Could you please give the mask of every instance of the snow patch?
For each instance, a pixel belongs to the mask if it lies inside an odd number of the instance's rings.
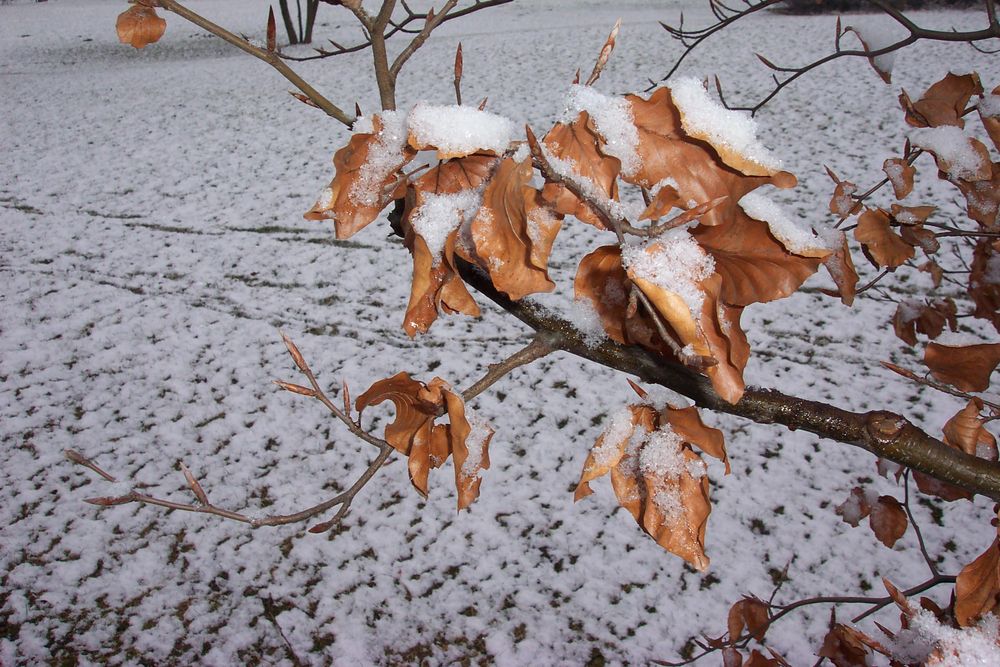
[[[760,221],[766,222],[771,232],[789,252],[800,255],[812,254],[818,249],[826,249],[832,251],[833,247],[827,245],[825,240],[810,229],[789,216],[781,206],[766,196],[755,191],[746,194],[738,201],[741,208],[751,217]]]
[[[406,144],[406,122],[404,114],[394,111],[383,111],[378,116],[382,124],[382,128],[377,135],[376,140],[370,145],[367,158],[359,171],[359,175],[349,193],[350,200],[357,205],[366,206],[377,206],[381,203],[383,183],[389,175],[399,168],[404,161],[403,150]],[[354,128],[361,127],[365,133],[374,133],[374,124],[371,119],[363,117],[355,121]]]
[[[625,244],[622,248],[622,262],[635,275],[667,291],[677,294],[688,306],[695,319],[699,319],[705,295],[697,283],[711,276],[715,269],[714,260],[694,239],[685,229],[674,229],[649,242],[638,244]]]
[[[606,96],[590,86],[575,85],[570,88],[567,104],[567,109],[563,117],[563,122],[571,122],[579,112],[586,111],[594,123],[598,132],[606,142],[603,152],[620,160],[622,175],[630,177],[640,169],[642,164],[638,151],[639,138],[637,129],[634,124],[631,107],[624,98]]]
[[[913,145],[932,152],[942,161],[950,165],[949,176],[969,180],[974,180],[976,173],[986,166],[981,155],[973,149],[968,137],[962,129],[954,126],[942,126],[931,128],[918,128],[911,131],[908,136]]]
[[[514,123],[507,118],[471,107],[452,105],[443,106],[418,103],[409,114],[408,123],[409,131],[416,146],[433,146],[441,152],[456,155],[466,155],[480,151],[491,151],[499,155],[507,150],[514,132]]]
[[[415,232],[423,238],[434,260],[435,267],[440,261],[448,236],[468,218],[474,216],[481,207],[482,195],[481,191],[469,189],[452,194],[425,194],[423,203],[410,220]]]

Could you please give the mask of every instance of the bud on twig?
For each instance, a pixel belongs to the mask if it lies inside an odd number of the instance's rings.
[[[275,52],[277,47],[276,38],[276,28],[273,8],[272,6],[269,10],[266,29],[266,41],[267,51],[273,53]]]
[[[313,389],[291,383],[278,380],[274,380],[275,384],[287,391],[309,397],[315,397],[316,393]]]
[[[210,505],[207,495],[199,483],[191,472],[183,462],[178,463],[182,471],[188,484],[201,504],[206,506]]]
[[[345,415],[350,416],[351,412],[351,405],[349,389],[346,381],[342,381],[342,394],[344,410]]]
[[[299,101],[309,106],[316,108],[322,108],[308,97],[300,93],[293,91],[289,91],[289,94],[296,98]]]
[[[616,40],[621,23],[620,17],[616,22],[603,47],[602,48],[594,68],[585,85],[590,86],[597,81],[606,65],[615,45]]]
[[[461,90],[461,82],[463,71],[463,62],[462,45],[460,41],[456,51],[454,66],[454,82],[457,104],[462,105]]]
[[[299,370],[304,373],[308,373],[309,369],[302,355],[294,343],[284,332],[280,332],[284,343]]]
[[[133,496],[129,493],[128,495],[115,497],[97,497],[84,499],[84,502],[102,507],[108,507],[117,505],[126,504],[133,501]]]

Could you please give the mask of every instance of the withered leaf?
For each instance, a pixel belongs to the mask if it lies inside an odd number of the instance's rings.
[[[988,134],[995,148],[1000,151],[1000,115],[984,113],[985,106],[981,103],[978,108],[979,115],[982,123]],[[991,94],[995,98],[1000,95],[1000,86],[994,88]]]
[[[983,408],[983,402],[978,398],[973,398],[945,424],[943,428],[944,442],[970,455],[997,462],[998,454],[996,438],[984,426],[985,420],[981,415]]]
[[[766,302],[786,297],[796,291],[806,279],[818,270],[821,259],[816,257],[805,257],[791,253],[773,236],[766,222],[755,220],[740,210],[716,226],[699,225],[690,233],[715,260],[715,270],[723,277],[719,297],[724,303],[740,306]]]
[[[831,623],[831,627],[824,639],[823,645],[817,655],[829,659],[837,667],[867,667],[869,654],[867,642],[859,637],[862,633],[848,626],[838,623]]]
[[[474,317],[480,316],[480,310],[459,276],[455,264],[455,241],[458,231],[454,230],[447,238],[442,257],[433,256],[422,236],[414,236],[411,249],[413,256],[413,277],[410,297],[404,320],[404,329],[411,338],[418,333],[426,333],[441,311],[447,314],[461,313]]]
[[[886,58],[879,56],[868,56],[867,59],[872,68],[886,84],[891,83],[892,66],[895,60]],[[865,33],[851,26],[847,26],[842,33],[854,32],[857,37],[862,44],[866,53],[870,53],[874,51],[878,51],[882,46],[872,44],[865,37]]]
[[[901,158],[891,158],[884,161],[883,166],[883,170],[889,180],[894,192],[896,199],[902,199],[906,197],[911,193],[913,189],[916,170],[908,160]]]
[[[962,116],[972,95],[980,95],[983,91],[978,75],[974,73],[959,75],[948,73],[945,77],[928,88],[918,101],[912,102],[904,91],[900,96],[900,102],[905,112],[905,120],[909,125],[919,127],[936,127],[944,125],[964,127]]]
[[[836,244],[833,252],[823,260],[823,264],[829,273],[837,288],[837,292],[832,294],[839,297],[844,305],[851,306],[856,295],[857,284],[859,280],[847,242],[846,235],[842,232],[838,231],[840,242]]]
[[[900,302],[893,317],[893,327],[896,334],[900,339],[912,346],[917,342],[916,333],[922,333],[933,339],[938,337],[943,331],[946,324],[954,331],[958,329],[957,307],[952,299],[946,298],[923,303],[905,300]]]
[[[530,158],[518,164],[512,158],[504,158],[483,194],[483,204],[472,222],[471,231],[477,261],[489,274],[493,285],[516,301],[531,293],[552,291],[556,284],[549,279],[547,271],[548,256],[561,224],[561,217],[542,204],[539,192],[529,185],[532,177],[532,168]]]
[[[455,471],[459,510],[468,508],[478,496],[482,478],[482,472],[490,467],[488,447],[495,431],[487,424],[477,419],[469,422],[464,402],[460,396],[449,391],[445,393],[445,402],[450,422],[448,429],[448,437],[451,447]]]
[[[979,556],[972,562],[964,567],[957,577],[955,587],[955,617],[960,626],[967,627],[974,624],[977,620],[987,613],[1000,611],[1000,538],[998,538]]]
[[[762,642],[764,638],[770,621],[768,605],[757,597],[745,596],[740,600],[731,606],[728,615],[728,629],[730,641],[736,641],[740,636],[744,628],[757,642]]]
[[[1000,343],[959,346],[948,346],[930,342],[925,351],[924,362],[937,380],[951,385],[963,391],[972,392],[983,392],[989,387],[991,374],[1000,362]]]
[[[891,549],[896,542],[906,531],[908,524],[907,516],[901,504],[894,497],[883,495],[871,506],[869,517],[869,525],[878,540]]]
[[[142,48],[159,40],[165,32],[166,21],[158,16],[154,8],[138,4],[134,4],[118,16],[116,23],[116,32],[121,43],[127,43],[138,49]]]
[[[866,209],[859,219],[855,232],[855,237],[867,250],[869,255],[878,267],[898,267],[916,255],[913,246],[905,242],[899,235],[892,231],[889,225],[890,218],[886,212],[879,209]]]
[[[1000,281],[997,281],[991,268],[1000,265],[1000,242],[989,243],[987,239],[982,239],[977,243],[973,252],[973,259],[969,276],[967,291],[975,306],[974,315],[978,318],[986,319],[992,323],[997,331],[1000,331]]]
[[[719,225],[741,211],[738,202],[745,194],[767,183],[784,188],[795,186],[796,180],[791,173],[770,170],[744,162],[736,162],[736,167],[730,166],[710,144],[690,136],[683,131],[681,114],[674,102],[669,88],[658,88],[647,100],[635,95],[626,95],[639,136],[638,152],[643,166],[636,172],[623,180],[645,187],[651,188],[666,181],[670,182],[687,208],[726,197],[721,203],[700,218],[701,225]]]
[[[698,409],[694,406],[679,408],[667,405],[660,415],[660,420],[670,425],[673,430],[683,441],[695,446],[702,451],[724,463],[725,467],[725,474],[730,474],[730,465],[722,431],[705,425],[702,421]]]
[[[588,455],[574,497],[574,502],[593,494],[589,482],[609,473],[621,460],[625,453],[625,449],[636,430],[646,433],[654,431],[657,416],[655,409],[641,404],[640,406],[629,406],[623,411],[613,417],[611,422],[598,438]]]
[[[871,511],[871,505],[868,498],[868,494],[860,487],[854,487],[846,500],[835,508],[835,512],[842,517],[843,521],[849,524],[853,527],[857,527],[862,519],[869,516]]]
[[[574,282],[575,299],[588,302],[597,314],[607,335],[613,340],[620,343],[628,343],[625,325],[629,289],[631,284],[622,265],[620,246],[615,245],[601,246],[581,259]]]
[[[572,123],[556,123],[542,141],[549,155],[565,163],[569,163],[574,179],[593,191],[593,195],[608,200],[618,200],[618,176],[621,170],[620,159],[603,154],[599,148],[600,139],[587,112],[581,112]],[[543,187],[542,198],[560,214],[571,215],[600,229],[606,229],[605,225],[588,204],[580,199],[563,185],[549,182]]]
[[[851,196],[857,191],[857,187],[854,183],[847,181],[841,181],[833,171],[829,167],[825,167],[827,173],[835,184],[835,189],[830,201],[829,206],[830,212],[836,215],[840,218],[846,218],[860,210],[860,205]]]
[[[402,169],[417,153],[402,142],[406,137],[396,136],[402,131],[393,123],[387,125],[378,114],[372,118],[372,133],[355,133],[346,145],[334,154],[335,176],[320,198],[304,216],[307,220],[321,220],[330,219],[334,220],[336,239],[347,239],[375,220],[383,209],[393,200],[402,196],[405,184],[395,187]]]

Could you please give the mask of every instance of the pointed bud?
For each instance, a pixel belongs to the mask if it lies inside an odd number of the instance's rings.
[[[489,97],[488,99],[488,96],[483,98],[483,99],[478,106],[478,110],[482,111],[484,110],[487,104]]]
[[[84,499],[84,502],[102,507],[108,507],[117,505],[126,504],[133,501],[133,496],[129,493],[128,495],[115,497],[97,497]]]
[[[627,381],[630,386],[640,398],[640,399],[645,400],[649,394],[643,388],[634,382],[630,379],[627,379]]]
[[[461,90],[461,83],[463,71],[463,64],[462,45],[460,41],[456,51],[454,66],[454,84],[456,96],[457,105],[462,105]]]
[[[302,355],[292,340],[283,332],[279,332],[285,345],[295,364],[302,372],[307,373],[309,369]]]
[[[283,389],[290,392],[309,397],[315,397],[316,393],[313,389],[292,383],[282,381],[278,380],[274,380],[274,383]]]
[[[342,383],[342,395],[345,415],[350,416],[351,412],[351,407],[350,394],[348,386],[345,380]]]
[[[199,483],[191,472],[183,462],[178,463],[182,471],[188,484],[201,504],[206,506],[210,505],[207,495]]]
[[[267,50],[272,53],[276,51],[277,46],[276,39],[276,27],[273,6],[269,10],[266,28],[266,38]]]
[[[290,96],[291,95],[299,101],[309,106],[316,108],[322,108],[312,100],[306,96],[300,93],[293,91],[289,91]]]
[[[616,39],[621,25],[621,17],[616,22],[613,28],[601,50],[594,68],[585,85],[590,86],[598,80],[615,46]]]

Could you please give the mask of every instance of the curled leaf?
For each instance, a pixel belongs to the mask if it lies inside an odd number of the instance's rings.
[[[154,8],[139,4],[134,4],[118,16],[116,23],[116,30],[120,42],[130,44],[135,48],[140,49],[159,40],[165,32],[166,26],[166,21],[158,16]]]
[[[959,346],[948,346],[930,342],[925,351],[924,362],[931,371],[932,375],[940,381],[954,386],[963,391],[974,392],[984,391],[989,387],[991,374],[1000,362],[1000,343]]]
[[[908,196],[913,189],[916,170],[908,161],[902,158],[891,158],[884,161],[883,166],[883,170],[889,180],[897,199],[902,199]]]
[[[918,127],[930,127],[949,126],[964,127],[963,115],[971,97],[982,93],[983,91],[978,75],[974,73],[959,75],[949,73],[939,81],[930,86],[917,102],[912,102],[904,91],[900,96],[900,102],[905,112],[905,119],[908,124]]]
[[[885,546],[892,548],[896,542],[906,531],[908,524],[907,516],[901,504],[894,497],[883,495],[871,506],[869,517],[869,525],[874,534]]]
[[[994,539],[993,543],[978,557],[963,568],[957,577],[955,587],[955,617],[960,626],[967,627],[974,624],[983,614],[1000,612],[1000,539]]]
[[[905,242],[899,235],[892,231],[889,225],[890,218],[886,212],[879,209],[867,209],[860,217],[855,232],[855,237],[866,249],[869,256],[878,267],[898,267],[916,255],[913,246]]]
[[[959,449],[967,454],[993,461],[998,461],[998,452],[996,439],[984,426],[985,420],[981,415],[983,408],[983,401],[978,398],[973,398],[944,425],[943,430],[944,441],[952,447]]]

